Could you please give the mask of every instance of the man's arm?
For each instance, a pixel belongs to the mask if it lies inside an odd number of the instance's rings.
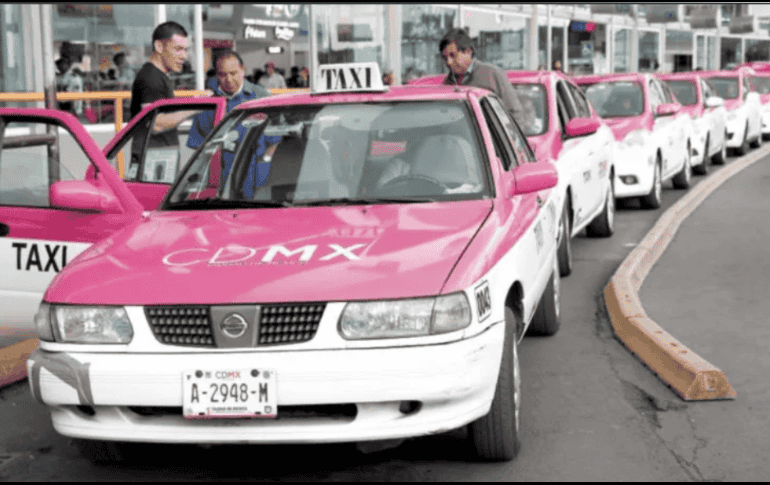
[[[177,126],[188,118],[193,116],[201,112],[200,110],[188,110],[190,111],[185,111],[173,113],[163,113],[157,115],[152,131],[155,134],[164,132],[176,128]],[[142,105],[143,109],[146,105]]]
[[[501,69],[494,67],[493,69],[493,77],[496,87],[496,92],[501,98],[505,107],[520,126],[524,126],[524,109],[514,89],[504,73]]]

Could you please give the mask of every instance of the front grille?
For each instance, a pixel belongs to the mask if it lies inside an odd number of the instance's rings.
[[[214,348],[216,345],[212,331],[212,320],[209,306],[148,306],[144,308],[145,315],[157,340],[164,344],[191,347],[203,347]],[[292,303],[261,305],[259,332],[256,346],[270,346],[306,342],[315,336],[326,305],[325,303]]]
[[[261,307],[261,312],[258,342],[258,346],[305,342],[310,340],[314,337],[325,308],[326,303],[296,303],[292,304],[281,304],[265,305]]]
[[[215,347],[211,326],[211,320],[208,306],[148,306],[143,310],[157,340],[164,344],[181,346],[204,347]]]

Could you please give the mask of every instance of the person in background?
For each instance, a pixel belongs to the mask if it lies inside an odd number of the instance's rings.
[[[503,71],[494,65],[484,63],[474,58],[473,41],[464,29],[452,29],[443,36],[439,44],[439,50],[444,59],[449,71],[442,84],[455,85],[464,85],[485,88],[495,93],[501,98],[503,105],[517,123],[523,126],[523,108],[517,95]]]
[[[253,77],[252,82],[255,84],[260,84],[261,86],[261,80],[265,73],[262,69],[256,68],[253,70],[252,79]]]
[[[384,70],[382,76],[382,80],[384,85],[389,86],[393,85],[394,81],[394,77],[392,71],[390,70]]]
[[[275,67],[275,63],[272,61],[268,61],[265,65],[266,74],[259,81],[262,86],[266,89],[282,89],[287,87],[284,79],[281,75],[276,72]]]
[[[210,81],[206,88],[213,91],[215,96],[222,96],[227,99],[226,112],[230,112],[234,108],[241,103],[270,96],[269,92],[261,86],[253,84],[245,79],[245,65],[239,54],[231,49],[221,53],[215,61],[216,69],[216,78]],[[253,197],[254,187],[263,184],[269,172],[269,163],[256,163],[263,154],[269,150],[274,149],[274,145],[282,140],[280,136],[267,136],[261,135],[257,143],[257,148],[244,184],[244,195],[248,198]],[[191,148],[197,148],[214,128],[213,112],[204,112],[194,117],[188,140],[187,146]],[[235,147],[239,146],[246,131],[241,125],[235,128],[238,133],[238,138],[232,146],[233,151],[229,151],[226,144],[223,152],[220,180],[224,183],[231,169],[235,156]]]
[[[301,86],[298,87],[305,87],[305,88],[309,87],[309,69],[306,67],[304,67],[300,70]]]
[[[57,91],[74,92],[82,92],[84,84],[82,77],[78,75],[73,68],[72,63],[69,57],[63,56],[55,62],[59,73],[56,81]],[[83,112],[83,100],[59,103],[59,109],[70,112],[80,116]]]
[[[113,57],[113,61],[117,69],[117,71],[114,79],[127,87],[131,86],[136,75],[136,71],[129,65],[126,54],[122,52],[119,52]]]
[[[298,66],[293,66],[291,69],[291,75],[286,83],[288,88],[296,88],[303,87],[301,78],[299,72],[300,70]]]
[[[410,66],[405,70],[402,81],[403,81],[403,84],[407,84],[411,81],[416,78],[416,76],[414,72],[414,68]]]
[[[553,64],[553,70],[556,71],[563,72],[561,63],[559,60],[555,60]]]

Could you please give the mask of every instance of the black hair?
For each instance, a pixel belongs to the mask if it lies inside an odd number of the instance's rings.
[[[439,52],[442,53],[447,46],[453,42],[455,42],[459,51],[464,51],[470,47],[473,56],[475,53],[474,45],[473,41],[465,29],[452,29],[445,34],[440,41],[439,46]]]
[[[62,55],[55,63],[60,74],[63,74],[70,69],[72,63],[69,57],[63,56]]]
[[[219,52],[215,59],[214,66],[216,67],[218,63],[222,60],[227,58],[234,57],[238,60],[240,67],[246,67],[241,57],[238,53],[233,50],[224,50]]]
[[[113,61],[115,65],[119,65],[120,64],[119,60],[126,57],[126,54],[123,52],[119,52],[113,56]]]
[[[189,36],[183,26],[176,22],[172,21],[167,21],[157,26],[153,32],[152,39],[153,47],[156,40],[164,41],[170,39],[175,35],[179,35],[183,37]]]

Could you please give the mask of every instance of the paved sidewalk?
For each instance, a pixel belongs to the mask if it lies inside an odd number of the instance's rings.
[[[735,455],[744,456],[742,463],[734,463],[735,470],[743,470],[744,474],[733,474],[723,469],[718,471],[728,476],[750,476],[753,468],[761,477],[770,453],[770,348],[770,199],[770,156],[766,156],[734,176],[711,194],[680,226],[674,238],[645,280],[639,293],[643,307],[651,318],[685,345],[725,373],[737,396],[737,400],[687,404],[703,443],[698,452],[698,462],[708,468],[708,456],[718,456],[723,449],[741,450]],[[715,476],[703,469],[703,476]]]

